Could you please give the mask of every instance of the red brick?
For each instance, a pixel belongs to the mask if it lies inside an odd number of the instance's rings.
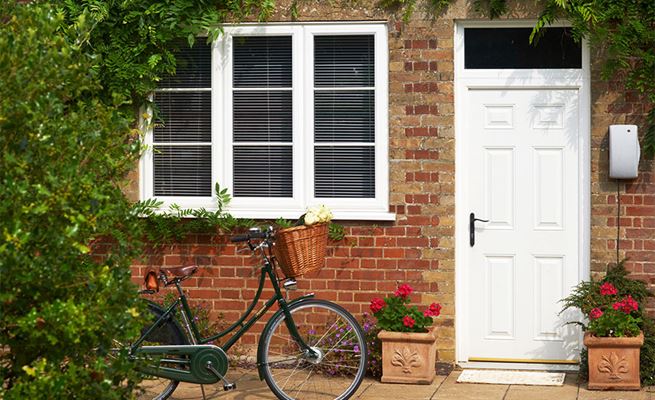
[[[428,41],[426,40],[413,40],[411,44],[411,47],[414,49],[427,49],[428,47]]]

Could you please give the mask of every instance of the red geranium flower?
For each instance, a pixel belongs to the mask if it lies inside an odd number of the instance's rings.
[[[410,295],[413,291],[413,288],[407,284],[401,284],[395,292],[395,296],[405,298]]]
[[[600,318],[603,314],[602,310],[599,309],[601,308],[594,308],[590,311],[589,316],[589,318],[592,320]]]
[[[637,301],[633,299],[631,295],[627,295],[622,301],[614,303],[613,305],[613,309],[622,311],[627,314],[629,314],[633,311],[639,310],[638,309],[638,303]]]
[[[437,303],[433,303],[423,312],[424,316],[429,317],[435,317],[440,315],[441,305]]]
[[[380,311],[386,304],[383,299],[379,298],[373,298],[370,303],[370,308],[373,313],[376,313]]]
[[[629,295],[624,299],[624,303],[625,303],[627,307],[632,309],[632,311],[637,311],[639,306],[639,305],[637,301],[633,299],[631,295]]]
[[[411,328],[414,326],[415,322],[415,320],[411,317],[407,315],[403,317],[403,322],[404,326]]]
[[[618,291],[614,286],[614,285],[609,282],[604,282],[600,287],[600,291],[601,295],[614,295],[618,293]]]

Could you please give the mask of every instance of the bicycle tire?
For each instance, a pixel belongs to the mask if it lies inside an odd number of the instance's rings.
[[[189,342],[181,327],[173,318],[170,318],[159,327],[145,338],[145,344],[154,345],[188,345]],[[156,377],[152,380],[144,379],[140,388],[145,391],[138,399],[164,400],[171,396],[179,384],[179,381]],[[148,309],[152,316],[152,322],[142,328],[142,335],[164,312],[157,304],[148,304]]]
[[[354,317],[342,307],[328,301],[316,299],[309,299],[290,305],[289,312],[303,339],[311,348],[319,351],[320,359],[312,359],[302,352],[286,326],[284,313],[279,312],[273,318],[262,335],[261,360],[264,378],[268,386],[277,397],[284,400],[299,399],[331,399],[344,400],[350,398],[360,386],[366,371],[368,356],[364,333]]]

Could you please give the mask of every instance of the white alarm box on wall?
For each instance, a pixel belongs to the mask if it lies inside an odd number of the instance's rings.
[[[638,174],[638,167],[640,156],[640,148],[638,138],[638,130],[636,125],[610,125],[609,130],[609,154],[610,178],[623,179],[630,179],[637,178]]]

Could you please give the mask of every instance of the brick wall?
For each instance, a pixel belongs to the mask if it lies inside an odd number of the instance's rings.
[[[619,205],[617,201],[617,181],[609,177],[608,126],[612,124],[636,124],[643,133],[645,117],[649,110],[645,107],[643,99],[635,92],[625,90],[622,82],[618,81],[605,82],[599,79],[599,64],[595,63],[592,67],[592,198],[591,266],[592,275],[599,276],[606,272],[607,266],[616,263],[617,213]],[[632,180],[619,180],[618,187],[620,198],[619,260],[627,258],[626,266],[634,278],[640,279],[648,283],[651,289],[655,289],[655,162],[645,159],[643,155],[639,168],[639,178]],[[651,302],[649,306],[651,315],[655,315],[655,302]]]
[[[309,21],[374,20],[388,21],[389,31],[390,210],[398,215],[395,222],[376,223],[346,222],[346,241],[331,244],[325,270],[300,280],[298,293],[313,291],[320,297],[337,301],[359,317],[367,310],[369,299],[392,291],[398,282],[408,282],[418,290],[414,299],[425,305],[437,300],[443,305],[442,316],[438,318],[438,361],[452,363],[455,359],[454,169],[455,165],[453,74],[453,48],[454,18],[480,18],[472,12],[471,4],[460,0],[436,20],[417,11],[409,22],[403,22],[399,16],[376,8],[374,1],[349,2],[300,2],[300,19]],[[199,274],[185,285],[195,299],[210,304],[215,318],[221,312],[231,321],[246,307],[256,288],[252,259],[238,253],[225,237],[208,235],[192,235],[183,242],[154,251],[133,267],[136,282],[148,266],[197,264],[202,267]],[[616,234],[616,185],[607,178],[607,127],[610,123],[639,122],[645,111],[635,94],[618,95],[621,85],[602,82],[595,77],[592,87],[592,270],[600,274],[607,264],[615,259],[614,238]],[[653,162],[642,162],[640,179],[622,185],[622,256],[632,257],[628,267],[639,277],[655,284],[655,173]],[[539,14],[522,4],[522,8],[511,8],[513,17],[534,17]],[[280,11],[272,20],[288,21],[288,2],[278,1]],[[244,338],[245,344],[255,344],[256,334]],[[595,65],[594,77],[598,76]]]

